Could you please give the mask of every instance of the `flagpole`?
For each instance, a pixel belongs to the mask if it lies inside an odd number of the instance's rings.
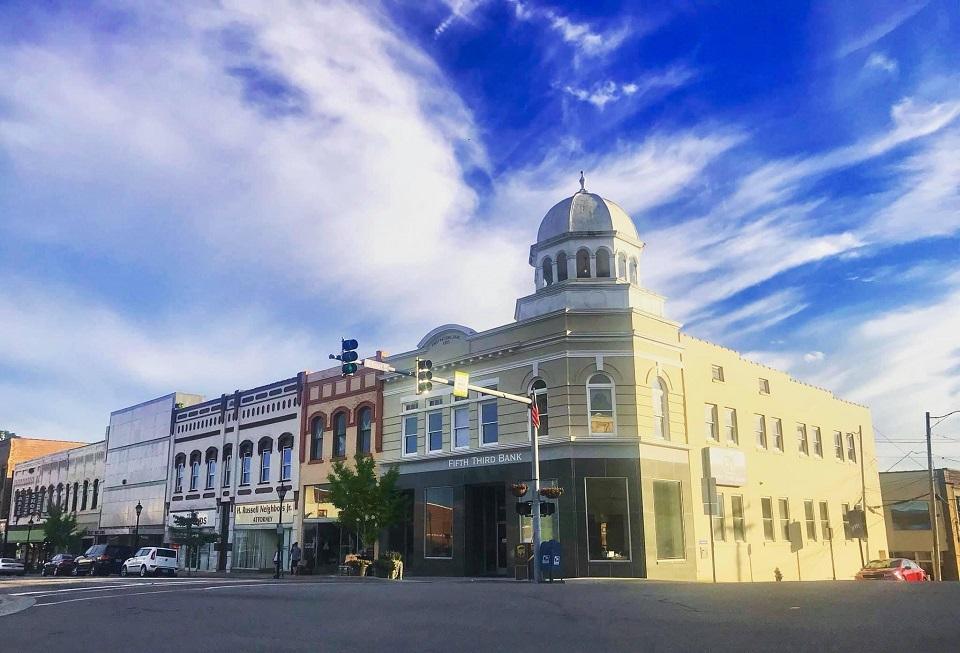
[[[542,582],[542,572],[539,559],[541,542],[541,522],[540,499],[539,493],[540,487],[539,448],[538,442],[539,434],[539,413],[535,397],[530,405],[532,442],[532,462],[533,490],[532,513],[534,580],[537,584]]]

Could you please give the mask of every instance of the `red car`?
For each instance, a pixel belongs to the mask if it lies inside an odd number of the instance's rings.
[[[46,576],[51,575],[55,576],[64,575],[71,573],[74,567],[74,556],[70,554],[57,554],[43,565],[41,569],[41,575]]]
[[[928,580],[926,572],[916,563],[908,559],[899,558],[876,560],[870,562],[856,574],[856,580],[882,580],[912,582],[920,582]]]

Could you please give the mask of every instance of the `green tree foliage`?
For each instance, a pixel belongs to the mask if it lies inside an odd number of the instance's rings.
[[[380,479],[376,473],[376,464],[372,457],[359,454],[355,457],[353,470],[340,460],[334,463],[333,470],[328,476],[331,503],[339,510],[339,522],[357,533],[366,547],[374,544],[380,531],[397,523],[403,518],[405,505],[404,496],[395,488],[399,472],[396,466],[391,467]]]
[[[63,510],[55,504],[51,504],[48,509],[46,519],[43,525],[44,538],[47,545],[54,552],[61,552],[75,550],[79,545],[85,531],[78,531],[77,517]]]
[[[202,531],[200,527],[200,520],[194,511],[187,516],[173,515],[174,524],[171,528],[171,541],[186,547],[187,551],[186,566],[189,572],[193,558],[192,554],[204,545],[216,542],[219,538],[215,533]]]

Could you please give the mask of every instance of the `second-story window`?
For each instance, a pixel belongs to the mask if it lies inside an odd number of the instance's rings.
[[[199,452],[195,452],[191,454],[190,467],[190,478],[189,489],[192,491],[197,489],[198,487],[200,472],[200,456]]]
[[[324,420],[323,416],[317,416],[312,420],[311,424],[310,457],[311,460],[321,460],[323,456],[323,442]]]
[[[611,379],[603,373],[596,373],[591,376],[587,385],[587,394],[589,425],[590,435],[607,435],[616,433],[614,402],[614,387]]]
[[[403,451],[405,455],[416,454],[417,448],[418,414],[403,416],[403,433],[404,447]]]
[[[222,487],[226,488],[230,487],[231,483],[232,457],[232,445],[226,445],[224,449],[223,469],[222,476]]]
[[[427,445],[429,451],[440,451],[442,447],[443,431],[442,426],[443,420],[441,411],[434,411],[427,414]]]
[[[259,483],[268,483],[270,480],[270,469],[273,444],[271,438],[262,438],[258,447],[258,451],[260,458],[260,466]]]
[[[342,458],[346,456],[346,444],[347,416],[346,412],[341,412],[334,416],[334,430],[333,457],[338,458]]]
[[[538,410],[540,419],[539,436],[549,436],[549,423],[547,393],[547,386],[544,380],[536,380],[531,387]]]
[[[240,445],[241,468],[240,472],[241,476],[240,481],[240,485],[249,485],[251,481],[252,451],[252,444],[248,441]]]
[[[372,442],[372,416],[373,412],[370,407],[364,407],[359,412],[358,416],[357,453],[367,454],[371,452]]]
[[[278,440],[278,445],[280,449],[281,457],[281,481],[288,481],[292,479],[292,464],[293,436],[286,434]]]
[[[670,439],[669,427],[668,396],[666,385],[662,378],[657,377],[653,382],[651,386],[653,416],[654,428],[654,436],[666,440]]]
[[[498,408],[497,400],[486,401],[479,404],[480,409],[481,431],[481,444],[492,444],[498,442],[499,437]]]
[[[215,488],[216,476],[216,449],[210,449],[206,455],[206,464],[205,489],[209,490]]]
[[[175,466],[175,484],[174,493],[182,493],[183,489],[183,482],[185,462],[185,457],[181,453],[177,458]],[[68,491],[69,493],[69,486]]]

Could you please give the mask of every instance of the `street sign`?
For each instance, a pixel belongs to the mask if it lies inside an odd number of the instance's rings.
[[[469,386],[469,373],[460,371],[455,371],[454,382],[454,388],[453,393],[454,397],[467,398],[469,394],[468,384]]]
[[[386,363],[372,359],[364,359],[361,364],[365,367],[385,372],[392,372],[396,371],[395,368]]]

